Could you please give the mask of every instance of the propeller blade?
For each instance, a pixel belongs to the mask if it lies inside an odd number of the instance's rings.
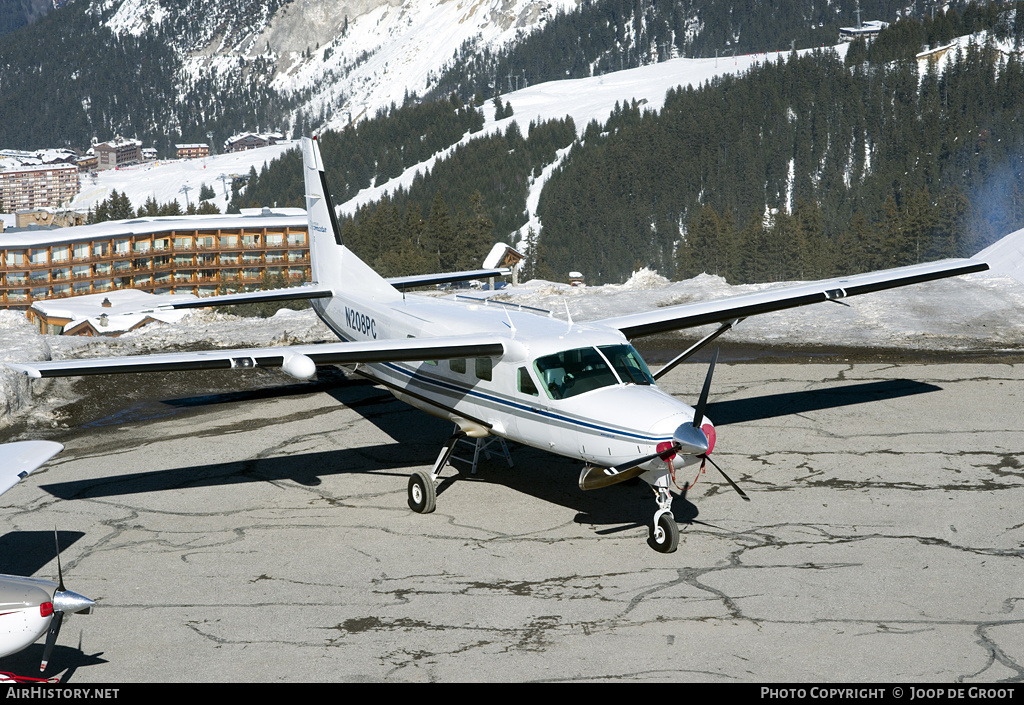
[[[64,615],[63,611],[55,611],[51,620],[46,640],[42,659],[40,667],[40,672],[44,672],[48,664],[49,659],[58,636]]]
[[[54,535],[55,541],[56,558],[58,565],[58,585],[57,592],[65,592],[65,587],[63,581],[60,559],[60,549],[57,529],[55,525]]]
[[[704,415],[710,390],[711,383],[714,370],[719,354],[720,348],[716,348],[713,354],[712,358],[698,403],[695,409],[694,418],[692,424],[694,428],[700,428]]]
[[[722,470],[720,466],[711,459],[709,455],[703,454],[702,458],[712,464],[726,480],[745,501],[750,501],[750,499],[742,489]]]

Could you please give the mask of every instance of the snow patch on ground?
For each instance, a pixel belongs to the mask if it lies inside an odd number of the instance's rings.
[[[31,361],[42,361],[51,359],[51,352],[48,343],[49,337],[41,335],[22,313],[8,310],[0,310],[0,363]],[[33,402],[33,390],[28,377],[4,365],[0,365],[0,428],[8,425],[12,417],[31,407]]]

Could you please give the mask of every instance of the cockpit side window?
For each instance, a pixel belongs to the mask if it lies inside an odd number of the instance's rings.
[[[569,398],[596,389],[621,383],[619,379],[609,367],[600,353],[593,347],[563,351],[552,355],[540,357],[534,363],[536,370],[549,397],[555,400]]]

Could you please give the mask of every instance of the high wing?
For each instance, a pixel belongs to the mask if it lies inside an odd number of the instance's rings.
[[[56,442],[55,441],[24,441],[0,444],[0,494],[4,493],[22,479],[38,468],[63,449],[63,445]]]
[[[270,348],[235,349],[30,363],[6,363],[10,367],[35,378],[140,372],[252,368],[256,367],[281,368],[287,373],[300,379],[310,379],[318,365],[434,360],[469,357],[501,356],[505,351],[501,337],[491,335],[467,335],[357,342],[344,342]]]
[[[609,318],[594,322],[617,328],[628,338],[637,337],[709,324],[733,321],[754,315],[776,311],[949,277],[988,270],[988,263],[970,259],[949,259],[939,261],[784,287],[710,301],[679,305],[642,313]]]

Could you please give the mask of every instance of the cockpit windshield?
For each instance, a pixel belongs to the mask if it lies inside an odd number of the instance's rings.
[[[646,364],[636,350],[630,345],[601,346],[599,349],[609,361],[623,382],[641,385],[654,385],[654,380]]]
[[[597,348],[590,347],[569,350],[538,358],[534,364],[543,386],[552,399],[564,399],[600,388],[624,383],[651,385],[653,380],[647,367],[637,352],[630,345],[614,345]]]

